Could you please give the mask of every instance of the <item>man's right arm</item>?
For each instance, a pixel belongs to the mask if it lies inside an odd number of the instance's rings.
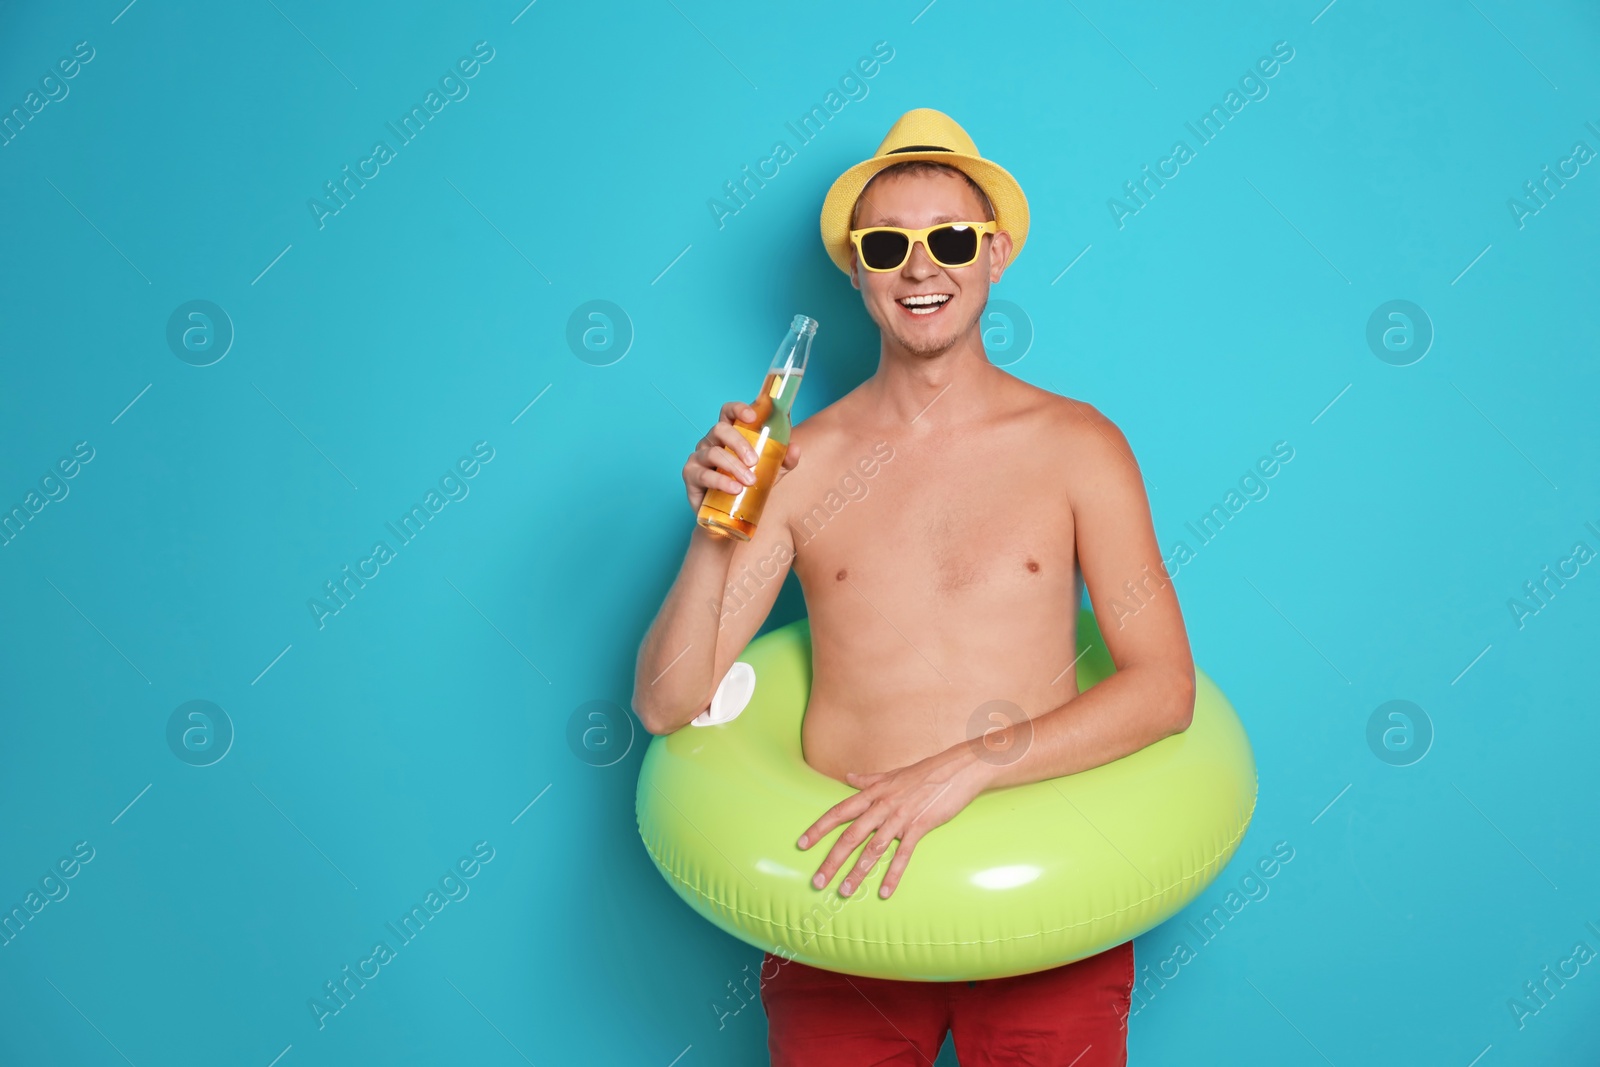
[[[792,444],[750,542],[717,536],[695,523],[684,561],[664,602],[640,645],[631,707],[651,734],[674,733],[706,708],[735,658],[741,653],[769,613],[792,563],[795,550],[785,513],[785,474],[799,462],[799,448]],[[741,446],[743,438],[730,438],[732,419],[726,419],[702,444],[684,471],[696,511],[705,492],[695,493],[696,483],[736,491],[741,486],[711,466],[737,466],[744,456],[734,457],[722,449]],[[729,442],[719,450],[716,440]]]

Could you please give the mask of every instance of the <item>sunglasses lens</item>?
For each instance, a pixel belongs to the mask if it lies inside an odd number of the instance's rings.
[[[861,235],[860,248],[863,261],[870,269],[887,270],[898,267],[906,258],[910,242],[904,234],[887,231],[875,231]]]
[[[944,226],[931,232],[927,238],[929,253],[943,266],[963,266],[969,264],[976,258],[980,235],[976,228],[964,226]]]

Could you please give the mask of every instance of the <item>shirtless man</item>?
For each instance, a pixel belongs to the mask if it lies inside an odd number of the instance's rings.
[[[818,817],[797,842],[803,850],[847,823],[812,880],[819,893],[844,871],[838,892],[848,896],[888,854],[879,893],[886,898],[908,873],[916,844],[987,790],[1066,775],[1113,761],[1187,727],[1193,710],[1194,672],[1185,627],[1157,545],[1139,468],[1121,431],[1093,406],[1027,384],[987,361],[979,324],[990,293],[1026,237],[1026,202],[1008,173],[980,157],[963,129],[937,111],[917,109],[900,118],[875,155],[836,181],[824,211],[824,240],[883,334],[875,375],[794,428],[788,453],[751,542],[728,540],[695,526],[683,565],[639,652],[633,706],[650,734],[673,733],[700,712],[766,617],[791,565],[799,578],[811,624],[814,676],[801,736],[808,765],[859,790]],[[964,1067],[1002,1053],[1034,1064],[1124,1064],[1133,967],[1131,941],[1092,957],[1036,974],[966,983],[899,982],[844,976],[788,960],[762,988],[774,1063],[932,1063],[949,1028]],[[683,468],[689,503],[696,510],[708,487],[736,493],[752,481],[753,452],[733,422],[755,416],[748,404],[732,402]],[[1073,669],[1080,570],[1117,672],[1080,696]],[[992,221],[969,264],[961,235],[933,233],[910,243],[892,237],[865,250],[841,229]],[[868,490],[819,527],[811,509],[865,458],[880,461]],[[759,561],[777,561],[781,568],[738,607],[723,602],[728,581]],[[974,722],[974,712],[996,700],[1016,706],[1015,721]],[[1130,580],[1143,590],[1138,611],[1111,613]],[[933,312],[913,312],[905,300],[938,294],[949,298]]]

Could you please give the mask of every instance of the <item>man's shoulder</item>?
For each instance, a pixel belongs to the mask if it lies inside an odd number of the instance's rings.
[[[1126,471],[1136,476],[1138,467],[1128,440],[1116,423],[1090,402],[1037,388],[1042,417],[1059,449],[1058,455],[1064,471],[1088,474],[1095,478],[1104,477],[1114,471]]]
[[[1020,382],[1019,397],[1024,410],[1035,414],[1049,425],[1051,431],[1062,435],[1065,442],[1074,443],[1105,433],[1120,433],[1114,423],[1090,402],[1062,394],[1024,382]]]

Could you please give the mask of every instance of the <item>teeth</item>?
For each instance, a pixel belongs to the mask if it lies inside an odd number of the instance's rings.
[[[948,294],[931,294],[933,295],[913,296],[903,298],[900,302],[906,307],[934,304],[942,304],[949,299]]]

